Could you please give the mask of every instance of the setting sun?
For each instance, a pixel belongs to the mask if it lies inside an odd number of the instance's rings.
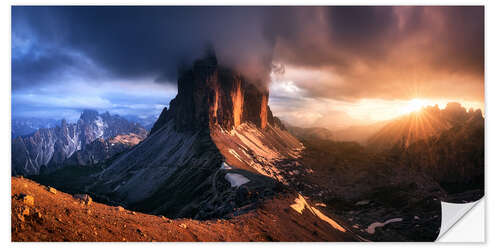
[[[409,101],[408,102],[406,106],[402,107],[401,112],[404,114],[410,113],[416,111],[417,111],[426,106],[430,105],[430,101],[416,98]]]

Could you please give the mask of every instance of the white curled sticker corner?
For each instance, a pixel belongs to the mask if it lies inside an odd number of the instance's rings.
[[[440,238],[469,211],[482,199],[474,202],[466,203],[455,203],[441,202],[441,223],[440,232],[436,240],[436,241],[440,241]]]

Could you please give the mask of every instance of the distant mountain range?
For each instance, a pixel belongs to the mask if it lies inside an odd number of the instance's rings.
[[[130,115],[123,115],[122,117],[126,119],[131,122],[139,123],[142,126],[147,130],[150,131],[152,127],[158,118],[159,114],[155,115],[144,116]]]
[[[433,179],[449,194],[464,192],[468,190],[477,190],[468,197],[481,197],[484,183],[484,119],[481,110],[467,110],[458,103],[450,102],[443,110],[437,106],[429,106],[422,109],[386,122],[360,127],[345,129],[345,133],[353,135],[361,129],[364,140],[357,141],[360,145],[356,147],[352,144],[339,143],[343,141],[355,141],[357,140],[338,140],[338,131],[334,132],[324,128],[303,128],[287,125],[290,132],[310,146],[320,148],[328,145],[338,151],[344,152],[344,155],[337,155],[332,159],[347,158],[354,156],[348,151],[366,152],[376,156],[377,161],[383,159],[381,165],[392,166],[391,174],[396,174],[396,170],[415,171]],[[356,163],[363,162],[363,153],[356,153],[355,157],[359,157]],[[451,197],[440,197],[447,200],[458,201],[465,200]],[[332,143],[324,142],[324,140],[332,141]],[[355,179],[354,175],[347,179]]]
[[[146,137],[147,132],[143,127],[136,123],[132,123],[125,119],[117,115],[111,115],[107,112],[100,114],[96,111],[90,110],[84,110],[81,114],[80,119],[75,123],[68,124],[66,120],[62,120],[60,126],[45,128],[40,128],[31,134],[14,138],[12,142],[12,175],[20,174],[27,175],[39,174],[41,172],[49,172],[62,166],[64,161],[68,159],[74,152],[87,150],[94,141],[98,139],[102,139],[106,140],[114,137],[118,135],[127,135],[132,133],[142,139]]]
[[[32,134],[41,128],[53,128],[61,124],[62,120],[60,118],[59,120],[50,118],[36,117],[13,117],[11,124],[11,134],[13,139],[19,136],[24,136]],[[149,131],[152,127],[159,115],[140,116],[134,115],[124,115],[119,117],[124,118],[132,123],[137,123]]]
[[[418,111],[397,118],[389,122],[368,139],[367,143],[369,148],[376,151],[382,151],[392,147],[396,144],[400,144],[407,147],[419,140],[428,138],[432,136],[438,136],[443,132],[455,126],[467,124],[470,119],[484,123],[484,119],[480,110],[467,110],[458,103],[448,103],[445,109],[440,110],[437,105],[433,106],[429,106]]]
[[[294,126],[290,124],[285,123],[286,128],[295,136],[300,139],[305,140],[312,140],[317,139],[324,140],[324,139],[336,141],[354,141],[359,143],[362,145],[366,145],[368,139],[382,128],[388,121],[383,121],[375,123],[364,125],[356,125],[347,127],[342,129],[332,130],[322,127],[306,127],[308,128]]]
[[[23,136],[31,134],[35,132],[41,128],[54,128],[57,124],[61,124],[61,120],[52,119],[48,118],[30,118],[22,117],[20,118],[12,118],[11,134],[13,139],[19,136]]]
[[[467,110],[457,103],[449,103],[444,110],[436,107],[429,107],[401,118],[390,123],[369,140],[369,149],[376,152],[385,151],[403,167],[415,169],[423,172],[437,181],[448,193],[458,193],[473,189],[484,190],[484,119],[481,110]]]
[[[291,124],[285,123],[288,131],[298,138],[304,140],[321,140],[344,141],[353,141],[357,142],[371,150],[377,152],[385,151],[397,145],[403,145],[407,148],[412,144],[420,140],[439,135],[455,126],[462,125],[466,125],[473,121],[484,124],[484,120],[481,110],[467,110],[458,103],[449,102],[445,108],[441,110],[437,105],[425,107],[420,110],[396,118],[392,120],[378,122],[373,124],[351,126],[343,129],[333,130],[321,127],[298,127]]]

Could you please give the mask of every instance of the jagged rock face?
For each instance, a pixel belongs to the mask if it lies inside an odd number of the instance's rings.
[[[125,134],[134,133],[144,138],[147,134],[146,130],[139,125],[128,121],[118,116],[113,116],[108,113],[98,114],[97,111],[85,110],[78,121],[73,124],[68,124],[64,119],[59,126],[52,128],[43,128],[38,130],[33,134],[28,136],[15,138],[12,143],[12,175],[34,175],[38,174],[42,171],[49,171],[61,167],[64,161],[72,155],[76,150],[83,150],[91,143],[99,138],[106,139],[121,134]]]
[[[63,165],[68,166],[83,166],[94,165],[105,161],[120,153],[124,152],[132,147],[136,145],[146,137],[143,135],[139,135],[132,133],[125,135],[119,135],[107,139],[99,138],[90,143],[91,144],[86,145],[85,149],[74,152],[68,159],[64,160]]]
[[[112,115],[107,112],[100,114],[96,111],[92,110],[85,110],[82,114],[80,118],[77,123],[78,127],[82,129],[81,138],[83,142],[83,148],[88,144],[98,138],[102,138],[106,139],[118,135],[125,135],[131,133],[144,137],[147,133],[143,127],[137,123],[130,122],[124,118],[117,115]]]
[[[175,122],[175,128],[180,131],[204,129],[217,125],[229,130],[246,122],[256,124],[263,130],[269,122],[274,125],[274,120],[268,107],[268,90],[264,87],[258,87],[247,80],[241,75],[231,70],[218,65],[215,57],[209,57],[203,60],[199,60],[195,62],[193,68],[184,72],[178,81],[178,95],[170,102],[170,109],[165,109],[151,131],[153,133],[165,124],[168,120],[173,119]]]

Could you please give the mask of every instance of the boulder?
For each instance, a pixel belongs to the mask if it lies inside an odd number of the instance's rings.
[[[56,189],[49,186],[45,188],[47,189],[46,190],[50,192],[50,193],[57,194],[57,190]]]
[[[73,198],[80,200],[80,202],[82,202],[87,205],[90,205],[92,203],[92,199],[89,195],[85,194],[77,194],[73,195]]]
[[[34,206],[34,197],[30,195],[25,194],[21,194],[20,196],[22,200],[25,204],[30,206]]]

